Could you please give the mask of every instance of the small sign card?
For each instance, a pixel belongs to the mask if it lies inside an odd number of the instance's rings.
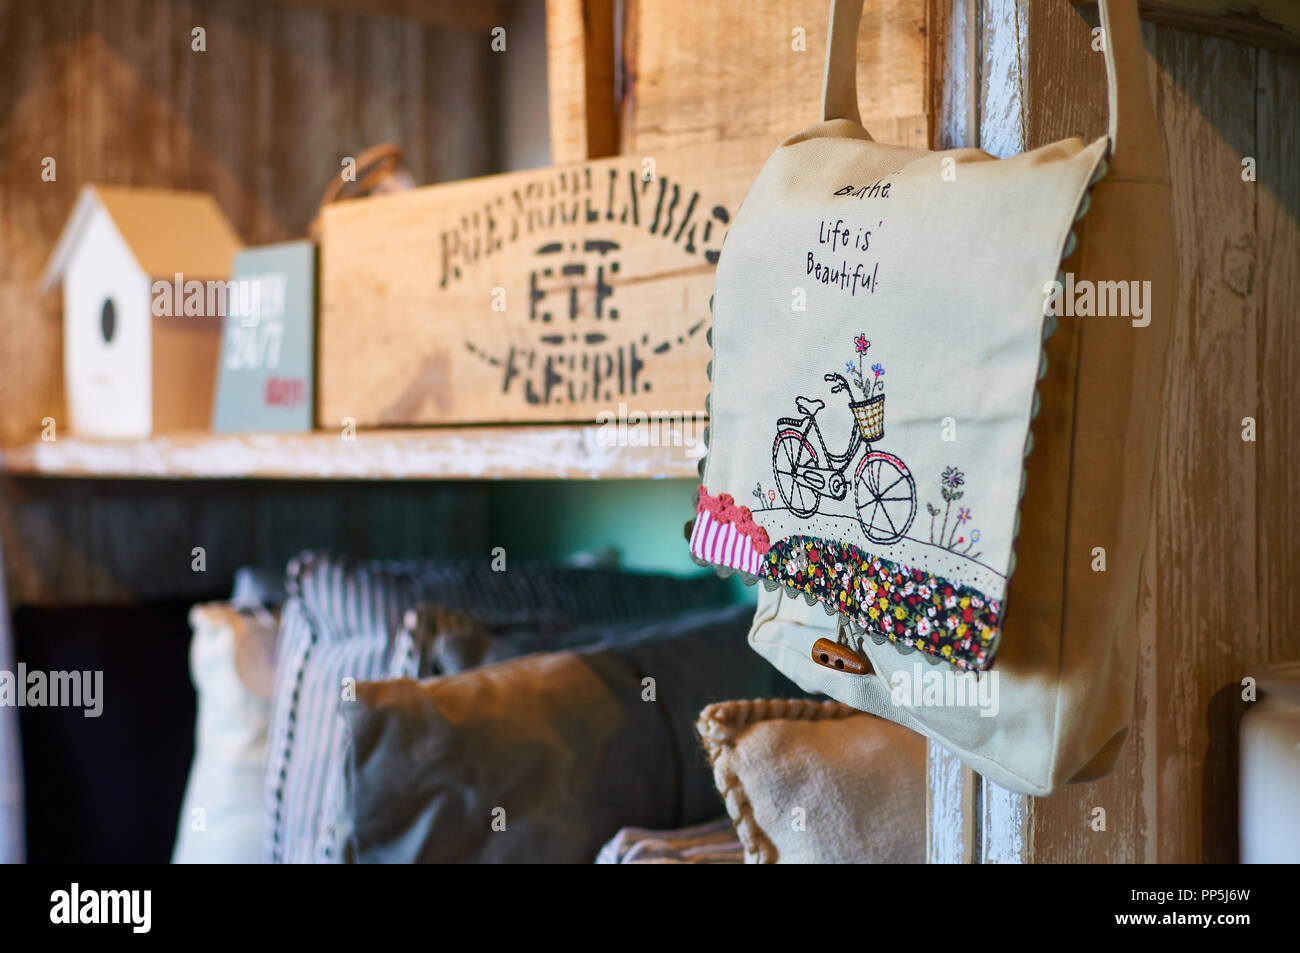
[[[250,248],[237,254],[234,263],[233,278],[228,290],[212,428],[214,432],[295,432],[312,430],[314,398],[313,384],[316,299],[316,245],[303,241]]]

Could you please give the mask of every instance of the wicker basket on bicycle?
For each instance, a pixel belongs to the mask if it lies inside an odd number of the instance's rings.
[[[885,395],[882,393],[863,400],[850,402],[850,406],[864,439],[869,442],[879,441],[883,435],[884,403]]]

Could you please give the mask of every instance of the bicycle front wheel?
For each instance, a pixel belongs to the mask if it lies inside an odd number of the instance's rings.
[[[875,451],[867,454],[859,465],[855,475],[855,504],[860,525],[869,540],[882,544],[891,544],[903,537],[913,522],[917,508],[917,503],[914,480],[903,461],[892,454]]]

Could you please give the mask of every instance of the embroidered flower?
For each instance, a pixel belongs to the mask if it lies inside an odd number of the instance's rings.
[[[879,363],[871,364],[871,369],[877,378],[881,377],[885,372],[883,365]]]
[[[941,482],[943,486],[951,490],[964,485],[964,475],[962,471],[955,467],[950,466],[945,468],[941,476]]]
[[[980,668],[986,663],[978,657],[996,640],[998,617],[985,597],[969,586],[956,586],[930,572],[912,566],[896,565],[847,543],[795,535],[771,544],[759,571],[799,593],[809,595],[856,624],[859,631],[945,659],[961,670]]]
[[[971,519],[971,513],[970,509],[966,507],[963,507],[958,510],[957,521],[963,524]]]
[[[863,354],[870,348],[871,344],[864,333],[860,333],[855,339],[855,347],[858,354]]]

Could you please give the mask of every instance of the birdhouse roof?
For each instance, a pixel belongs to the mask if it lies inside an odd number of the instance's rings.
[[[171,279],[176,273],[198,280],[225,279],[231,275],[234,256],[244,246],[213,197],[209,193],[119,186],[85,185],[47,265],[43,281],[44,290],[49,290],[63,273],[95,212],[106,212],[147,277]]]

